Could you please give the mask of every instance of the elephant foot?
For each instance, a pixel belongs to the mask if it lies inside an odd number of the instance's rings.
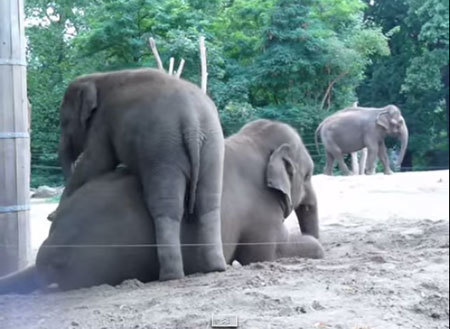
[[[204,271],[205,273],[212,272],[222,272],[226,270],[226,262],[223,253],[222,247],[218,248],[213,248],[209,247],[208,250],[205,250],[201,253],[204,255],[205,263]]]
[[[203,263],[202,269],[204,273],[211,272],[221,272],[226,270],[226,263],[223,251],[221,234],[220,211],[216,210],[203,215],[199,219],[198,225],[199,229],[197,232],[200,246],[199,250],[199,256]]]
[[[184,278],[185,276],[184,272],[182,268],[174,267],[170,268],[162,268],[160,269],[159,280],[161,281],[165,281],[178,280]]]
[[[395,173],[391,170],[387,170],[389,171],[385,171],[384,174],[387,175],[392,175]]]

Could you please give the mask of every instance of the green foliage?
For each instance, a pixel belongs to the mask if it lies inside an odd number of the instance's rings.
[[[56,153],[59,135],[58,109],[65,87],[77,75],[94,72],[137,67],[155,67],[156,63],[148,46],[148,37],[154,37],[164,64],[168,65],[170,57],[187,60],[183,77],[198,85],[200,81],[199,36],[206,36],[208,55],[208,89],[219,110],[225,134],[233,134],[249,121],[259,118],[269,118],[289,123],[301,133],[320,171],[324,156],[314,148],[314,131],[321,119],[359,99],[363,105],[378,106],[393,102],[403,109],[410,127],[412,163],[422,166],[442,162],[448,149],[446,126],[448,115],[448,3],[443,0],[394,0],[388,1],[348,0],[102,0],[30,0],[26,3],[29,71],[28,76],[29,97],[33,107],[32,118],[33,185],[62,183]]]

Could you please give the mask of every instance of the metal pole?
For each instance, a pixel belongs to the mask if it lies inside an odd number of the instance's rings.
[[[24,0],[7,0],[0,2],[0,151],[0,276],[20,269],[27,265],[30,249],[29,207],[30,203],[29,193],[30,179],[30,146],[27,104],[25,43],[24,24]]]

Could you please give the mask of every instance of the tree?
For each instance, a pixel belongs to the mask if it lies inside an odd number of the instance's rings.
[[[365,69],[371,62],[371,57],[376,54],[389,55],[387,40],[380,30],[372,25],[366,25],[363,19],[364,4],[360,1],[309,1],[279,0],[276,4],[265,32],[263,53],[259,56],[253,68],[252,92],[251,97],[252,104],[261,108],[258,112],[260,116],[287,122],[294,126],[306,139],[307,144],[313,144],[313,137],[315,129],[323,117],[352,103],[356,100],[355,90],[364,78]],[[310,147],[310,152],[316,154],[315,148]]]
[[[30,0],[25,3],[25,10],[29,26],[26,30],[28,41],[27,55],[28,59],[28,95],[33,108],[32,115],[31,135],[32,165],[32,185],[51,184],[60,184],[62,180],[58,165],[56,151],[59,138],[59,107],[66,83],[74,76],[73,69],[75,56],[71,42],[76,32],[83,27],[83,17],[79,13],[88,2],[80,0],[76,1],[60,0],[56,1]],[[47,167],[57,167],[52,169]]]

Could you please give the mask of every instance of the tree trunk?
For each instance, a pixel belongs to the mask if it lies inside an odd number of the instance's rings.
[[[0,29],[0,142],[0,277],[26,266],[30,252],[30,239],[29,216],[30,199],[29,195],[30,179],[30,142],[28,130],[29,129],[27,109],[26,64],[25,49],[26,43],[24,31],[24,0],[0,1],[0,21],[2,25]]]

